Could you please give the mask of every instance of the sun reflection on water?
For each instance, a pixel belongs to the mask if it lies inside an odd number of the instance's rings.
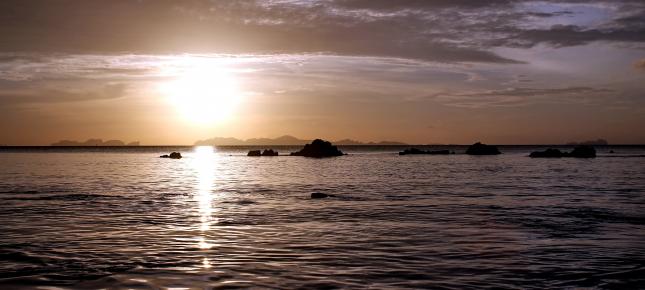
[[[199,226],[200,234],[197,245],[201,249],[209,249],[213,247],[213,244],[209,243],[207,239],[207,235],[211,224],[213,221],[212,214],[214,210],[212,206],[213,198],[212,191],[214,186],[215,176],[215,159],[216,155],[212,146],[197,146],[194,151],[194,157],[192,163],[192,165],[197,175],[197,191],[194,197],[198,205],[198,209],[200,217],[200,222]]]

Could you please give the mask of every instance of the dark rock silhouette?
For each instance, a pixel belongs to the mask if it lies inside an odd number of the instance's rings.
[[[428,150],[422,150],[415,148],[411,148],[409,149],[405,149],[404,151],[400,152],[399,151],[399,155],[411,155],[418,154],[437,155],[447,155],[451,153],[449,150],[434,150],[436,151]]]
[[[247,156],[252,156],[256,157],[261,156],[277,156],[279,155],[278,152],[271,149],[265,149],[264,151],[258,150],[252,150],[248,152]]]
[[[164,155],[160,156],[160,158],[164,158],[177,159],[181,159],[182,157],[180,153],[178,152],[173,152],[168,155]]]
[[[596,156],[596,150],[591,146],[585,145],[581,145],[575,147],[572,152],[568,153],[569,157],[582,158],[595,158]]]
[[[315,139],[311,144],[306,144],[303,149],[297,152],[293,152],[289,155],[294,156],[300,156],[320,158],[327,157],[341,156],[344,155],[337,147],[332,145],[330,142],[319,139]]]
[[[473,155],[496,155],[501,154],[501,153],[496,146],[483,144],[479,142],[476,143],[468,147],[466,154]]]
[[[585,158],[596,158],[596,152],[594,148],[590,146],[585,145],[581,145],[576,147],[570,152],[562,152],[559,150],[550,148],[544,151],[536,151],[531,153],[528,157],[535,158],[560,158],[564,157]]]
[[[537,151],[530,153],[529,157],[534,158],[559,158],[564,157],[564,153],[557,149],[556,149],[549,148],[544,151]]]
[[[333,197],[333,195],[331,195],[319,192],[314,192],[312,193],[311,194],[311,199],[318,199],[330,197]]]

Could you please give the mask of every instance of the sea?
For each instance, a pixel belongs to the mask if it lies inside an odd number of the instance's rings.
[[[322,159],[288,156],[299,147],[279,146],[261,147],[156,146],[120,147],[4,147],[0,147],[0,289],[491,289],[645,289],[645,146],[598,146],[598,158],[584,159],[572,158],[532,159],[527,154],[549,146],[500,146],[501,156],[472,156],[464,154],[466,146],[424,146],[433,149],[448,149],[456,152],[450,155],[397,155],[408,146],[339,146],[348,155]],[[285,157],[246,157],[247,150],[275,148]],[[158,158],[173,151],[181,152],[183,159]],[[311,199],[314,192],[329,194],[329,198]]]

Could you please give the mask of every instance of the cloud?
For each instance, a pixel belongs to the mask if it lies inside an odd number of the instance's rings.
[[[375,0],[259,1],[248,0],[234,1],[221,0],[149,1],[70,0],[66,1],[5,0],[0,2],[0,36],[3,40],[0,52],[34,52],[84,54],[106,54],[121,53],[158,54],[182,52],[205,53],[294,54],[323,53],[335,55],[388,57],[447,62],[519,63],[523,61],[501,56],[491,51],[496,47],[532,47],[541,43],[559,47],[585,44],[595,41],[645,43],[645,27],[642,20],[645,13],[645,4],[637,1],[600,1],[593,4],[604,9],[611,17],[597,28],[582,24],[553,25],[549,28],[538,28],[534,18],[569,17],[574,20],[585,18],[570,11],[544,11],[521,8],[523,3],[534,3],[534,1],[485,0],[479,1],[455,0],[403,0],[397,1]],[[567,8],[592,5],[583,1],[547,1],[541,5]]]
[[[645,42],[645,29],[607,29],[603,30],[597,29],[587,29],[574,25],[555,25],[548,29],[532,29],[517,31],[513,38],[506,39],[505,44],[509,46],[530,47],[543,43],[558,47],[562,47],[582,45],[596,41],[621,42]]]
[[[469,108],[508,107],[513,107],[524,106],[538,103],[579,104],[594,104],[613,91],[609,89],[585,87],[547,88],[534,88],[513,87],[505,89],[480,91],[457,93],[440,93],[432,95],[431,98],[439,102],[449,106]]]
[[[375,0],[259,1],[190,0],[186,1],[109,1],[105,0],[89,1],[74,0],[62,1],[6,0],[0,3],[0,36],[3,40],[0,52],[52,52],[86,54],[126,53],[149,54],[187,52],[272,54],[277,53],[295,54],[322,53],[337,55],[390,57],[445,62],[517,63],[522,62],[493,53],[491,49],[499,46],[530,47],[542,43],[558,46],[578,45],[595,41],[624,42],[645,42],[641,13],[645,6],[633,1],[603,1],[615,9],[607,9],[608,13],[619,13],[603,28],[589,27],[582,25],[555,25],[546,30],[531,26],[529,19],[573,15],[571,11],[532,11],[517,8],[524,2],[501,0],[476,1],[456,0],[407,0],[397,1]],[[572,5],[589,5],[579,1],[547,1]],[[627,6],[631,8],[628,12],[619,9]]]
[[[127,92],[128,86],[124,84],[108,84],[94,90],[72,90],[50,89],[46,89],[35,91],[8,91],[0,92],[0,103],[5,106],[19,104],[59,103],[103,100],[123,98]]]
[[[456,7],[461,8],[480,8],[498,5],[507,5],[513,2],[509,0],[481,0],[477,1],[465,0],[402,0],[395,1],[387,0],[334,0],[333,3],[341,7],[357,9],[389,10],[410,9],[425,9],[448,8],[452,8]]]

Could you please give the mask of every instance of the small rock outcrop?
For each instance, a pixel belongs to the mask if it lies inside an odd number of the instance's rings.
[[[311,194],[311,199],[320,199],[330,197],[334,195],[331,195],[320,192],[314,192],[312,193]]]
[[[306,144],[303,149],[297,152],[293,152],[289,155],[294,156],[301,156],[318,158],[329,157],[340,156],[344,155],[337,147],[332,145],[330,142],[319,139],[315,139],[311,144]]]
[[[264,151],[258,150],[252,150],[248,152],[247,156],[252,156],[256,157],[263,156],[277,156],[279,155],[278,152],[271,149],[265,149]]]
[[[499,150],[496,146],[483,144],[479,142],[476,143],[468,147],[466,154],[473,155],[497,155],[502,153]]]
[[[264,156],[277,156],[279,155],[278,152],[271,149],[265,149],[262,153],[261,155]]]
[[[428,150],[422,150],[415,148],[409,148],[411,149],[406,149],[403,151],[399,152],[399,155],[412,155],[417,154],[436,155],[447,155],[452,153],[448,150],[434,150],[436,151]]]
[[[164,155],[160,156],[160,158],[164,158],[177,159],[181,159],[182,157],[180,153],[178,152],[173,152],[168,155]]]
[[[596,153],[595,149],[591,146],[584,145],[580,145],[575,147],[572,152],[562,152],[557,149],[548,148],[547,150],[543,151],[537,151],[530,153],[529,157],[534,158],[560,158],[564,157],[583,158],[596,158]]]

